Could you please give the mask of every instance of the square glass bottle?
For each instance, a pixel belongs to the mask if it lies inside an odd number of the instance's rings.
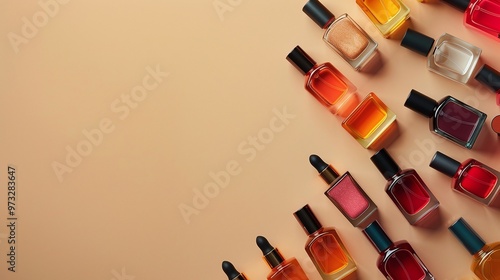
[[[378,209],[376,205],[372,200],[359,185],[349,172],[345,172],[342,176],[330,165],[325,162],[318,156],[314,154],[309,156],[309,161],[313,167],[317,170],[320,176],[329,186],[329,187],[324,193],[354,227],[363,227],[375,220],[375,215]]]
[[[305,246],[305,250],[323,279],[328,280],[344,279],[356,271],[357,267],[353,259],[335,229],[331,227],[324,228],[314,214],[309,205],[306,205],[293,214],[308,236],[308,238]]]
[[[322,3],[317,0],[309,0],[302,9],[318,26],[325,30],[323,38],[326,44],[334,50],[357,71],[362,69],[370,60],[374,55],[378,45],[349,15],[344,14],[336,18]]]
[[[429,70],[442,76],[464,84],[469,81],[476,68],[482,50],[479,48],[452,35],[446,33],[439,38],[433,50],[431,55],[429,55],[434,44],[434,39],[411,29],[408,29],[405,34],[401,42],[402,46],[422,55],[428,57],[428,61],[427,66]]]
[[[382,274],[388,279],[392,279],[397,280],[401,279],[410,280],[434,280],[435,278],[416,253],[410,244],[405,240],[394,242],[390,239],[377,221],[375,221],[362,231],[379,253],[377,261],[377,266]]]
[[[394,122],[396,121],[396,116],[392,110],[390,110],[373,92],[368,94],[342,123],[342,127],[352,135],[364,148],[368,148],[383,136]]]
[[[474,159],[468,159],[461,163],[438,151],[436,152],[429,165],[431,167],[447,175],[452,178],[452,189],[473,199],[478,202],[488,206],[494,202],[500,192],[500,172]]]
[[[300,72],[305,76],[305,81],[304,88],[310,93],[324,106],[329,109],[331,113],[344,117],[350,113],[352,109],[358,101],[356,93],[356,87],[339,71],[330,63],[317,64],[300,46],[296,46],[285,58]]]
[[[439,101],[433,99],[413,89],[412,89],[407,99],[404,104],[404,106],[424,116],[430,118],[429,125],[429,129],[436,134],[457,144],[468,149],[472,149],[484,125],[487,115],[480,111],[450,96],[445,97]]]
[[[463,21],[465,26],[470,27],[485,34],[487,34],[497,39],[500,39],[500,0],[442,0],[464,12],[464,16]]]
[[[398,0],[356,0],[356,2],[363,11],[377,28],[386,39],[393,33],[409,18],[409,14],[410,10],[402,1]]]
[[[408,169],[402,170],[384,148],[375,154],[370,159],[387,181],[385,189],[387,194],[410,224],[414,225],[419,223],[431,215],[428,215],[439,207],[439,202],[418,174],[414,169]]]
[[[449,229],[465,247],[473,257],[471,267],[471,271],[481,280],[500,280],[500,242],[496,242],[487,244],[462,217],[449,227]]]

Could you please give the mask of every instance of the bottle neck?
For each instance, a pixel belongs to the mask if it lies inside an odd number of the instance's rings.
[[[269,268],[274,268],[280,265],[285,260],[277,248],[274,248],[274,249],[264,256],[264,258],[269,266],[271,267]]]

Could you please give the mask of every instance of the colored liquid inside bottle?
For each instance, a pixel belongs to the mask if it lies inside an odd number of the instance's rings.
[[[370,11],[375,17],[380,24],[384,24],[391,20],[398,13],[400,9],[400,5],[397,1],[389,0],[364,0],[363,2]]]
[[[390,196],[395,198],[395,202],[399,204],[408,214],[413,215],[417,213],[423,209],[430,201],[430,197],[428,193],[417,178],[412,174],[403,177],[392,186],[393,187],[387,190],[393,194]]]
[[[402,249],[395,252],[388,258],[385,264],[385,268],[388,276],[392,279],[418,280],[425,279],[426,273],[410,251]]]
[[[310,248],[311,253],[314,257],[318,264],[322,272],[329,274],[337,272],[341,270],[347,266],[349,261],[342,248],[338,242],[333,234],[325,234],[315,240],[312,244]]]
[[[477,0],[474,4],[470,4],[465,14],[465,24],[478,29],[495,37],[500,39],[500,1],[496,0]]]
[[[337,103],[338,100],[347,92],[348,88],[347,84],[341,79],[336,75],[327,67],[318,67],[317,71],[312,71],[308,85],[309,85],[311,89],[317,93],[315,96],[320,102],[326,106],[331,106]]]
[[[437,129],[446,134],[457,139],[462,142],[470,142],[479,124],[480,115],[476,112],[455,102],[452,99],[444,104],[437,117],[435,120],[436,122],[436,129]]]
[[[472,165],[467,170],[463,172],[462,178],[460,182],[460,186],[466,191],[474,195],[483,199],[487,198],[491,193],[495,186],[497,185],[498,179],[495,175],[480,166]]]

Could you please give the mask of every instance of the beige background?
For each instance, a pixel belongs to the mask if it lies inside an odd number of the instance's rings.
[[[293,217],[292,212],[309,203],[323,224],[337,229],[358,265],[360,279],[384,279],[375,266],[377,253],[360,231],[352,226],[322,194],[326,187],[308,162],[310,153],[317,153],[341,172],[349,170],[379,207],[382,224],[394,241],[404,239],[410,242],[437,279],[471,279],[470,256],[446,228],[454,220],[464,216],[488,242],[498,241],[500,211],[480,205],[450,190],[450,179],[427,166],[436,149],[463,161],[471,156],[500,170],[500,142],[488,126],[492,117],[500,113],[493,94],[480,85],[464,86],[429,72],[424,58],[399,46],[399,39],[383,39],[354,1],[323,1],[334,14],[349,13],[379,44],[383,65],[377,73],[365,74],[356,72],[322,42],[322,31],[300,10],[306,1],[205,0],[201,1],[69,1],[52,6],[54,12],[40,28],[16,48],[9,40],[12,32],[22,37],[23,17],[30,21],[43,10],[38,1],[7,1],[0,2],[0,34],[4,34],[0,44],[1,127],[0,225],[6,224],[7,165],[15,165],[18,170],[17,273],[7,272],[7,227],[0,226],[0,279],[101,279],[105,280],[202,279],[226,279],[220,267],[222,260],[230,260],[251,279],[264,279],[269,271],[255,243],[256,235],[264,235],[287,257],[296,257],[312,280],[320,279],[303,249],[306,236]],[[284,58],[297,43],[319,62],[330,61],[358,87],[362,97],[373,90],[397,114],[401,135],[388,149],[404,169],[414,166],[441,202],[441,221],[436,228],[411,227],[384,193],[385,181],[369,160],[374,151],[365,150],[340,126],[340,122],[303,89],[303,78]],[[438,99],[450,94],[489,114],[480,142],[472,152],[430,134],[427,120],[402,106],[412,87]],[[499,69],[498,42],[463,27],[461,13],[442,3],[420,3],[415,0],[405,0],[411,11],[411,26],[435,38],[447,32],[483,48],[482,60]],[[225,170],[227,164],[234,171],[227,186],[214,193],[196,213],[184,219],[179,209],[181,205],[193,206],[194,194],[212,181],[210,173]],[[146,80],[150,84],[148,69],[158,68],[166,73],[126,115],[121,95],[126,97]],[[248,137],[269,132],[270,121],[284,108],[295,117],[277,131],[253,155]],[[79,162],[65,163],[69,150],[85,144],[86,138],[82,131],[95,131],[103,123],[106,132]],[[58,163],[67,165],[60,181],[52,166]],[[213,3],[225,4],[231,9],[218,14]]]

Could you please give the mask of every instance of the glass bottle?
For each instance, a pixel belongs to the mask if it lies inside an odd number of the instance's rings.
[[[458,38],[446,33],[439,38],[431,55],[429,55],[434,44],[435,40],[423,34],[408,28],[401,42],[402,46],[422,55],[428,57],[428,69],[433,72],[453,80],[464,84],[468,82],[474,72],[482,50],[475,46]]]
[[[354,227],[360,227],[365,226],[373,221],[376,212],[378,208],[372,200],[359,185],[349,172],[346,172],[341,176],[332,166],[327,164],[318,156],[313,154],[309,158],[311,165],[316,168],[322,178],[329,186],[329,187],[324,193]]]
[[[500,242],[490,243],[492,244],[486,244],[483,240],[463,218],[461,218],[448,228],[459,240],[466,248],[473,257],[471,269],[476,276],[481,280],[500,280]]]
[[[345,117],[358,102],[356,94],[356,87],[330,63],[317,64],[300,46],[296,46],[287,56],[287,60],[299,70],[305,77],[305,89],[311,93],[322,105],[326,107],[334,114]]]
[[[238,271],[236,269],[232,263],[228,261],[223,261],[222,264],[222,268],[228,278],[228,280],[247,280],[246,276]]]
[[[487,115],[480,111],[448,95],[442,99],[437,101],[413,89],[412,89],[407,99],[404,104],[404,106],[424,116],[430,118],[429,126],[431,131],[440,136],[468,149],[472,149],[484,125]]]
[[[410,10],[402,1],[398,0],[356,0],[356,2],[363,11],[377,28],[386,39],[393,33],[409,18],[409,14]]]
[[[387,181],[385,191],[411,225],[417,224],[430,215],[430,213],[438,208],[439,202],[415,170],[411,169],[402,170],[385,149],[382,149],[370,158],[374,164]]]
[[[256,238],[256,243],[261,250],[264,256],[264,259],[271,269],[271,270],[267,276],[267,280],[309,280],[302,268],[298,262],[295,258],[284,259],[278,249],[271,246],[267,239],[261,235]]]
[[[318,26],[325,30],[323,40],[356,70],[361,70],[374,55],[378,45],[348,14],[344,14],[336,18],[322,3],[317,0],[309,0],[302,9]]]
[[[305,206],[293,214],[308,236],[305,249],[310,258],[323,279],[328,280],[343,279],[350,275],[357,270],[356,265],[343,243],[335,229],[330,227],[324,229],[308,205]]]
[[[488,205],[495,201],[500,189],[500,172],[474,159],[468,159],[462,163],[459,162],[438,151],[436,152],[429,165],[431,167],[445,174],[452,178],[452,189],[465,195],[483,204]]]
[[[500,0],[442,0],[464,12],[464,16],[463,21],[465,26],[470,27],[481,32],[492,36],[498,40],[500,37]]]
[[[373,92],[368,94],[342,123],[342,127],[347,131],[365,148],[369,148],[379,140],[385,136],[390,129],[389,128],[396,122],[396,116],[392,110],[390,110]]]
[[[382,274],[388,279],[392,279],[397,280],[401,279],[410,280],[433,280],[435,279],[429,270],[418,256],[410,244],[405,240],[394,242],[392,242],[376,220],[362,231],[372,243],[379,253],[379,256],[377,260],[377,265]]]

